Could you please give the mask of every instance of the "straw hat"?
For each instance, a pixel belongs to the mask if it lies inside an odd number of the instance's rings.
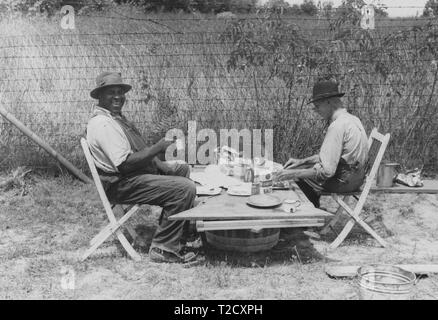
[[[338,83],[332,80],[324,80],[322,81],[318,81],[314,86],[313,91],[313,95],[312,99],[307,103],[309,104],[318,101],[333,97],[341,97],[345,95],[345,93],[343,93],[339,92]]]
[[[123,82],[121,75],[121,73],[111,72],[104,72],[99,75],[98,75],[96,79],[96,83],[97,87],[90,92],[90,96],[95,99],[99,99],[99,91],[104,88],[111,86],[119,86],[123,88],[126,94],[130,89],[131,91],[132,86],[124,83]]]

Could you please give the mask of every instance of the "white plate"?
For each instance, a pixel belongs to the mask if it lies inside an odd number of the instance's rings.
[[[227,192],[229,195],[238,196],[251,196],[251,183],[246,183],[246,184],[231,186],[228,188]]]
[[[204,196],[202,195],[208,196],[219,195],[222,191],[222,189],[218,187],[211,187],[201,186],[197,186],[196,189],[196,194],[199,196]]]
[[[250,197],[247,201],[248,205],[260,208],[269,208],[276,207],[282,204],[282,200],[281,200],[275,196],[266,194],[261,194],[259,195],[254,195]]]

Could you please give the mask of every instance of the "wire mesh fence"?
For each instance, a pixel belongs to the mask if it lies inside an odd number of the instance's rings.
[[[391,140],[385,158],[400,162],[406,166],[424,166],[428,170],[438,170],[438,82],[438,24],[436,18],[382,19],[376,21],[376,30],[364,30],[348,17],[298,17],[275,13],[242,16],[237,19],[219,19],[214,16],[174,15],[157,15],[151,18],[110,13],[77,16],[75,30],[62,30],[57,19],[18,19],[1,21],[0,38],[0,104],[74,164],[83,169],[85,164],[78,138],[83,136],[95,102],[89,95],[97,75],[104,71],[118,71],[133,88],[128,94],[124,112],[137,126],[151,144],[173,127],[187,131],[187,121],[196,120],[198,129],[274,129],[274,159],[281,162],[292,156],[302,157],[318,151],[327,124],[319,119],[308,102],[314,82],[320,78],[334,78],[346,94],[344,101],[347,108],[361,119],[368,133],[376,126],[380,132],[391,132]],[[56,162],[6,120],[0,118],[0,168],[5,169],[22,165],[37,167],[57,166]]]

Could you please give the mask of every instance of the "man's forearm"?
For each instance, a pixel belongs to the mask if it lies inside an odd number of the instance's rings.
[[[315,164],[319,162],[320,160],[319,154],[315,154],[317,155],[314,155],[304,159],[303,160],[305,164]]]
[[[122,164],[117,167],[119,171],[124,174],[128,173],[144,168],[149,164],[151,164],[156,155],[160,152],[159,148],[154,145],[134,153],[130,154],[127,158]]]
[[[313,167],[309,169],[292,169],[284,170],[284,171],[280,173],[279,178],[280,181],[289,180],[294,180],[306,178],[315,178],[316,176],[316,171]]]
[[[159,170],[165,174],[168,174],[171,169],[171,168],[167,163],[163,161],[157,156],[153,159],[153,161]]]

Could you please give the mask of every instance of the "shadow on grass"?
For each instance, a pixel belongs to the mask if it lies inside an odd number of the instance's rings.
[[[200,254],[205,255],[207,263],[214,265],[226,263],[231,266],[248,267],[261,267],[276,264],[307,264],[322,261],[327,261],[328,259],[315,249],[309,238],[304,232],[305,229],[296,228],[292,229],[282,229],[280,235],[280,239],[277,245],[270,250],[252,253],[246,252],[226,251],[215,248],[208,243],[201,232],[202,246],[199,250]],[[141,252],[147,254],[155,231],[156,227],[151,225],[138,225],[135,229],[139,236],[135,243],[135,248]]]
[[[271,265],[298,264],[308,264],[320,262],[336,262],[325,256],[323,252],[316,249],[303,228],[291,228],[289,229],[281,229],[279,242],[275,247],[269,250],[257,252],[243,252],[223,250],[214,247],[207,242],[203,233],[201,232],[202,246],[199,250],[200,255],[205,256],[206,263],[214,266],[226,264],[230,266],[245,267],[262,267]],[[148,215],[148,220],[136,225],[135,229],[138,235],[134,243],[134,248],[140,252],[147,255],[156,229],[156,219]],[[374,239],[360,226],[356,224],[341,246],[357,245],[367,247],[372,247],[378,245]],[[370,214],[366,211],[363,216],[364,220],[380,235],[384,238],[390,237],[392,233],[384,224],[380,212]],[[348,216],[344,215],[332,231],[325,235],[321,235],[317,241],[327,244],[333,242],[348,220]],[[125,251],[115,239],[114,243],[124,255]],[[132,244],[133,239],[126,231],[125,235]],[[196,240],[194,238],[188,241]]]
[[[217,265],[225,263],[231,266],[248,267],[262,267],[270,265],[283,264],[307,264],[319,262],[335,262],[316,249],[303,228],[290,228],[288,229],[280,229],[280,239],[277,245],[270,250],[258,252],[243,252],[223,250],[214,247],[207,242],[203,232],[201,234],[202,242],[202,246],[198,251],[205,256],[207,263],[213,265]],[[387,228],[383,222],[381,209],[377,208],[366,206],[361,217],[380,235],[384,238],[390,237],[394,234]],[[137,225],[135,229],[139,236],[135,242],[135,248],[141,252],[147,255],[156,227],[155,222],[152,218],[144,224]],[[372,246],[378,245],[372,237],[360,226],[356,224],[341,246],[349,245]],[[334,241],[350,217],[343,215],[338,223],[332,231],[325,235],[320,235],[319,241],[328,244]],[[132,241],[128,234],[125,235]]]
[[[382,212],[379,207],[378,210],[366,206],[363,213],[360,216],[362,220],[366,223],[379,235],[384,239],[391,237],[395,234],[384,224]],[[352,245],[373,246],[374,244],[378,245],[374,238],[358,224],[356,223],[346,238],[341,245]],[[326,235],[322,235],[320,240],[329,243],[333,242],[342,231],[349,218],[350,217],[344,214],[333,228]]]
[[[328,260],[325,256],[315,249],[308,236],[304,233],[304,229],[296,228],[292,229],[281,229],[279,242],[275,247],[270,250],[252,253],[225,251],[217,249],[203,241],[203,245],[204,252],[208,261],[213,264],[219,264],[225,261],[230,265],[244,267],[261,267],[278,264],[307,264]]]

